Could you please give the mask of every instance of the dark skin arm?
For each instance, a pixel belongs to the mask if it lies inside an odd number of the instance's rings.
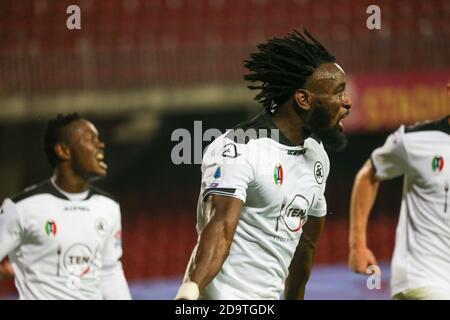
[[[285,284],[285,299],[290,300],[298,299],[299,300],[303,300],[305,291],[306,284],[309,279],[316,252],[316,245],[325,225],[325,217],[316,217],[310,216],[303,228],[303,232],[292,261],[289,268],[289,275]]]
[[[0,261],[0,280],[4,279],[13,278],[14,276],[14,272],[12,267],[8,259],[6,258],[2,261]]]
[[[242,201],[236,198],[217,195],[211,195],[212,207],[212,217],[208,223],[201,232],[194,256],[190,263],[188,271],[187,279],[196,283],[201,290],[206,287],[217,274],[228,256],[230,248],[238,223],[243,205]]]

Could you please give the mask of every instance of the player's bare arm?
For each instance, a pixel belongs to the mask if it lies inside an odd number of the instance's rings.
[[[243,204],[242,200],[231,197],[216,195],[211,195],[211,219],[201,232],[194,256],[191,262],[188,270],[187,281],[195,283],[200,291],[205,288],[220,270],[229,253],[230,248],[240,215]],[[183,296],[180,291],[177,298],[189,298]]]
[[[0,280],[14,277],[14,272],[12,267],[8,259],[6,257],[4,260],[0,261]]]
[[[310,216],[303,228],[303,232],[289,269],[289,275],[286,281],[285,298],[289,300],[298,299],[303,300],[305,291],[306,284],[309,279],[315,256],[317,242],[323,230],[325,223],[325,217],[318,217]]]
[[[367,273],[367,267],[377,263],[374,255],[371,250],[367,247],[366,231],[369,216],[378,192],[379,181],[375,176],[374,168],[370,160],[367,160],[356,176],[354,183],[351,197],[350,212],[350,224],[349,247],[349,258],[348,263],[350,269],[358,273]]]

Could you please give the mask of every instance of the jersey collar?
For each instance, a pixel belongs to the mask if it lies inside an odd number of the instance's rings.
[[[58,188],[53,180],[53,178],[49,178],[47,184],[48,182],[49,193],[59,198],[70,201],[76,201],[74,200],[75,199],[72,199]],[[89,187],[90,188],[86,191],[79,194],[85,194],[85,196],[79,199],[75,200],[77,201],[85,201],[83,200],[88,200],[95,192]]]
[[[305,138],[302,144],[298,145],[292,143],[281,131],[275,124],[271,116],[267,111],[263,111],[262,113],[262,117],[263,117],[269,129],[277,129],[279,133],[279,142],[282,144],[293,147],[304,147],[304,141],[308,138],[310,138],[314,139],[320,145],[321,141],[315,134],[311,134],[309,137],[305,137]]]
[[[450,122],[449,124],[450,115],[448,115],[442,119],[442,123],[443,131],[447,133],[448,134],[450,134]]]
[[[48,192],[53,195],[59,198],[70,201],[70,199],[62,193],[55,187],[50,178],[50,179],[47,180],[46,185],[48,189]]]

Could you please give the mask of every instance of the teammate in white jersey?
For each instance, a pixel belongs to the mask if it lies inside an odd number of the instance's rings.
[[[75,113],[49,120],[45,135],[45,150],[55,174],[49,179],[39,184],[26,189],[21,194],[4,200],[0,213],[0,262],[7,254],[15,273],[15,283],[21,299],[130,299],[130,294],[120,259],[122,255],[121,238],[121,214],[119,204],[105,193],[89,184],[89,178],[107,175],[107,166],[104,161],[104,144],[99,138],[98,132],[93,124]]]
[[[176,299],[279,299],[284,289],[286,299],[302,299],[315,254],[315,245],[323,228],[327,208],[324,196],[325,186],[329,171],[329,161],[323,145],[336,149],[342,149],[346,140],[340,120],[349,114],[351,103],[345,92],[346,81],[344,72],[335,62],[335,58],[305,31],[306,37],[296,31],[283,38],[276,38],[258,46],[259,52],[252,54],[246,66],[252,73],[246,76],[247,80],[261,83],[251,89],[262,89],[256,98],[266,109],[252,119],[221,136],[208,146],[203,158],[201,190],[197,210],[197,229],[199,237],[186,271],[185,278],[177,294]]]
[[[399,219],[396,232],[395,248],[391,264],[391,294],[394,299],[450,299],[450,205],[449,200],[450,170],[449,166],[450,156],[450,114],[443,118],[435,121],[430,121],[407,128],[402,126],[388,137],[384,145],[375,150],[356,176],[353,188],[350,208],[349,267],[359,273],[370,273],[368,267],[376,264],[375,256],[367,246],[366,231],[369,215],[377,194],[380,182],[403,175],[403,193]],[[450,97],[450,80],[446,88]]]

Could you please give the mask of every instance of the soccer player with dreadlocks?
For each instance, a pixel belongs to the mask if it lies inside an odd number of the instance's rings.
[[[104,160],[104,143],[100,140],[98,132],[92,123],[75,113],[64,116],[61,115],[49,121],[45,132],[44,149],[53,171],[52,177],[39,184],[32,186],[15,196],[5,199],[0,210],[0,262],[7,254],[15,273],[15,282],[21,299],[77,299],[130,299],[130,294],[120,259],[122,255],[121,236],[121,214],[119,205],[112,197],[89,184],[91,178],[105,176],[108,168]]]
[[[295,31],[282,38],[275,38],[257,46],[259,51],[252,54],[245,66],[251,71],[244,79],[257,83],[248,88],[261,90],[255,99],[263,105],[264,110],[250,120],[239,125],[218,138],[208,146],[203,158],[201,190],[197,210],[197,229],[199,237],[189,262],[183,282],[178,291],[176,299],[279,299],[283,291],[286,299],[302,299],[314,259],[316,243],[322,231],[327,210],[324,195],[326,181],[329,174],[329,161],[325,148],[340,150],[345,146],[346,141],[341,120],[350,113],[351,102],[346,93],[346,81],[344,71],[335,62],[335,57],[331,54],[305,30],[305,35]]]

